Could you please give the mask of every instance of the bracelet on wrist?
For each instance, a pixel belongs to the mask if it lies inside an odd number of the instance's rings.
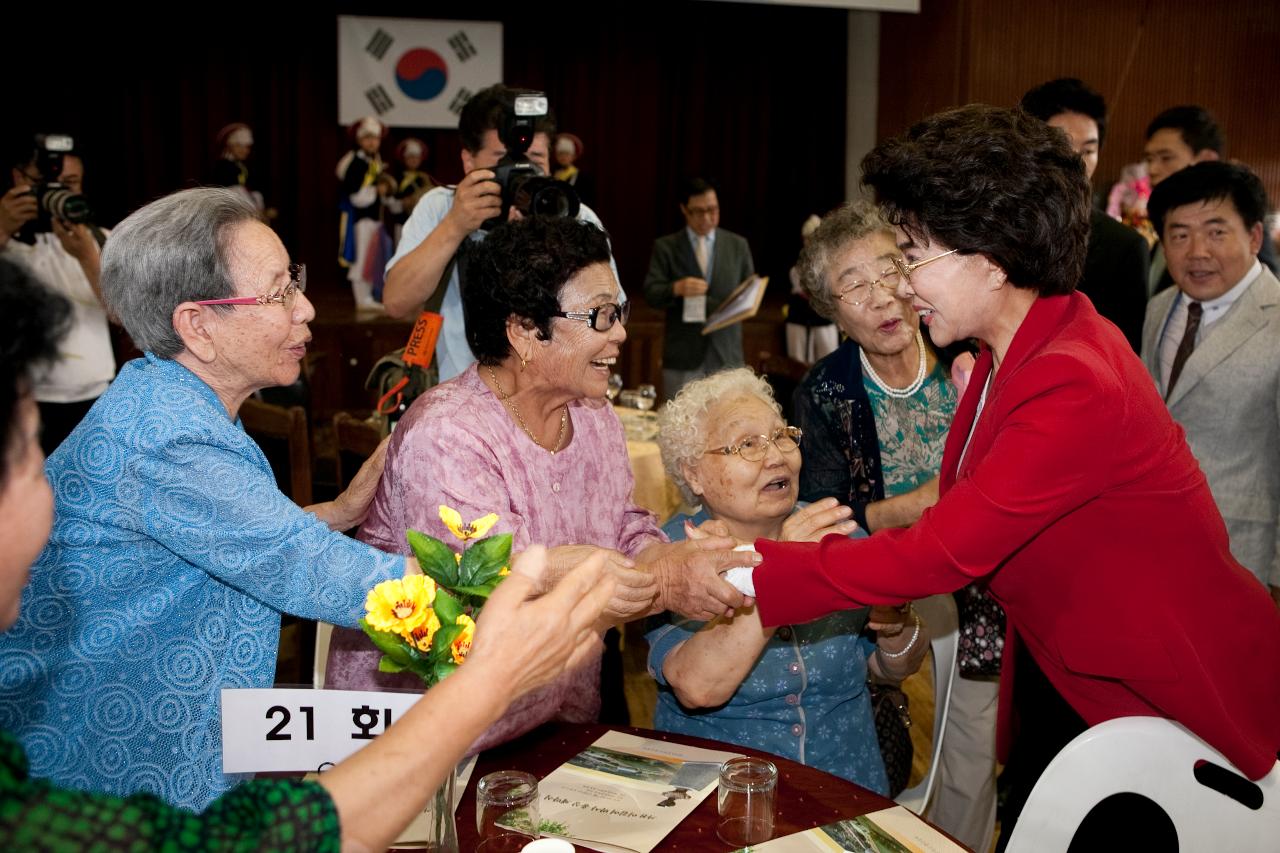
[[[918,614],[912,611],[912,615],[914,627],[908,642],[902,649],[896,652],[886,652],[877,644],[877,653],[884,658],[891,659],[895,659],[905,656],[914,646],[919,636],[922,624]]]

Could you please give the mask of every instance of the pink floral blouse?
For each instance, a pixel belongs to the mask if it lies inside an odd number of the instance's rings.
[[[550,547],[587,543],[633,556],[652,543],[667,541],[652,514],[632,503],[633,481],[622,426],[609,405],[581,400],[568,404],[573,433],[570,443],[555,455],[536,445],[516,424],[500,399],[483,383],[474,364],[461,375],[427,392],[408,409],[391,440],[384,475],[358,538],[383,550],[409,554],[404,531],[413,528],[452,545],[460,544],[439,519],[440,504],[457,509],[465,522],[495,511],[501,517],[490,534],[511,532],[516,553],[536,543]],[[488,730],[472,748],[477,751],[511,739],[549,720],[593,722],[599,713],[599,658],[514,702],[503,719]],[[335,689],[421,688],[416,678],[376,672],[379,654],[361,632],[337,628],[331,647],[326,686]]]

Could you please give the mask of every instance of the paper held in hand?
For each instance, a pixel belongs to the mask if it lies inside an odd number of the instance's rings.
[[[713,751],[610,731],[539,782],[542,835],[565,838],[580,847],[611,853],[648,853],[717,788],[720,765],[737,753]]]
[[[730,293],[719,306],[708,318],[700,334],[706,335],[754,316],[758,311],[769,280],[767,276],[751,275]]]

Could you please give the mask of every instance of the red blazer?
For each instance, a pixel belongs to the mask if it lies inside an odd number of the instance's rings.
[[[993,356],[983,351],[954,419],[943,458],[939,502],[908,530],[882,530],[866,540],[833,535],[816,544],[757,542],[765,561],[753,572],[760,612],[766,625],[809,621],[836,610],[908,600],[955,590],[977,578],[989,577],[989,592],[1006,609],[1009,625],[1063,697],[1090,726],[1121,715],[1153,715],[1173,718],[1213,745],[1253,780],[1270,772],[1280,748],[1280,612],[1264,587],[1230,556],[1226,529],[1181,428],[1172,419],[1145,369],[1117,328],[1101,318],[1086,297],[1076,294],[1038,299],[1011,343],[957,470]],[[1004,690],[1000,718],[1003,743],[1008,744],[1008,690]]]

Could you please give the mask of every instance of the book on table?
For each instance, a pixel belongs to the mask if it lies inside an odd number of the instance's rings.
[[[965,853],[965,849],[926,823],[903,806],[897,806],[778,838],[746,848],[761,853],[812,853],[819,851],[854,853]]]
[[[769,280],[767,276],[761,276],[753,274],[737,286],[721,303],[719,307],[706,318],[701,334],[706,335],[753,317],[758,311]]]
[[[739,754],[709,750],[610,731],[539,782],[541,835],[567,839],[577,846],[610,853],[648,853],[717,788],[720,764]]]

